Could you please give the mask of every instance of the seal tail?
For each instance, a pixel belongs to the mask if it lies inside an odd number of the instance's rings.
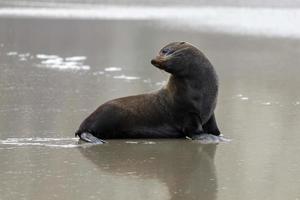
[[[105,141],[100,139],[92,135],[91,133],[87,132],[82,132],[78,131],[75,133],[75,137],[77,136],[81,139],[79,140],[83,140],[83,141],[95,144],[103,144],[107,142]]]

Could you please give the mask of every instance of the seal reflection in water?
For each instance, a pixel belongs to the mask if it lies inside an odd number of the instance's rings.
[[[214,111],[216,106],[218,90],[218,81],[216,73],[212,65],[202,52],[194,46],[185,42],[173,42],[162,48],[156,58],[151,60],[152,65],[160,69],[170,73],[169,81],[163,88],[157,91],[150,93],[120,98],[109,101],[100,106],[89,116],[83,121],[75,135],[80,137],[84,141],[95,143],[103,143],[105,139],[138,138],[182,138],[186,137],[197,140],[210,141],[222,141],[222,137],[216,137],[220,135],[215,118]]]
[[[164,194],[168,193],[169,197],[164,199],[179,200],[197,200],[201,199],[206,200],[213,200],[217,199],[218,187],[216,165],[215,167],[214,159],[218,144],[203,145],[196,142],[187,142],[180,140],[154,140],[152,144],[147,144],[147,142],[138,140],[135,144],[122,141],[113,141],[107,145],[95,145],[85,148],[78,148],[79,151],[90,161],[99,168],[93,173],[99,183],[92,180],[93,184],[87,186],[85,182],[83,186],[90,189],[87,191],[97,191],[104,195],[106,191],[114,191],[118,188],[118,197],[114,196],[100,196],[104,199],[117,199],[121,196],[130,199],[163,199]],[[168,186],[159,188],[160,190],[153,191],[154,187],[149,182],[161,183],[160,186]],[[122,183],[115,181],[115,177],[126,177],[127,182]],[[98,175],[107,177],[104,182],[99,180]],[[127,191],[123,188],[129,188]],[[137,183],[132,185],[130,183]]]

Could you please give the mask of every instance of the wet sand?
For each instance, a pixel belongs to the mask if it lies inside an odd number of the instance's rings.
[[[158,21],[80,20],[22,19],[1,17],[0,22],[0,158],[0,199],[203,199],[300,199],[299,147],[300,69],[300,40],[284,38],[253,37],[200,32],[186,27],[181,30],[163,26]],[[150,60],[164,44],[177,40],[186,40],[198,46],[210,59],[219,74],[221,88],[216,115],[222,133],[233,140],[229,143],[217,145],[203,145],[185,140],[114,140],[105,145],[93,147],[77,144],[73,137],[74,133],[82,119],[102,103],[112,98],[146,92],[159,88],[169,75],[151,67]]]

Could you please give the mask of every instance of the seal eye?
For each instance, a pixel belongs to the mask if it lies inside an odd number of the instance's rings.
[[[174,51],[175,50],[168,49],[164,49],[160,52],[163,54],[168,55],[173,53]]]
[[[167,54],[169,50],[167,49],[163,49],[162,52],[162,54]]]

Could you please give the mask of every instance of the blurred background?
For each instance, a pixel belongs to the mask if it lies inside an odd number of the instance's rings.
[[[300,74],[300,0],[275,1],[236,1],[232,0],[212,1],[149,1],[139,0],[115,1],[82,1],[78,0],[58,1],[34,1],[0,0],[0,180],[0,199],[172,199],[280,199],[300,200],[299,144]],[[91,146],[77,143],[74,133],[83,119],[102,103],[113,98],[149,92],[161,88],[168,79],[168,74],[158,70],[149,63],[162,47],[172,41],[187,41],[199,47],[213,64],[219,76],[220,90],[216,113],[218,124],[225,137],[233,139],[230,143],[215,145],[204,145],[186,140],[114,140],[105,145]]]

